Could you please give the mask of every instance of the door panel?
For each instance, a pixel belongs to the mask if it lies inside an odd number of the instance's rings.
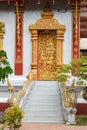
[[[55,74],[56,68],[55,69],[56,65],[56,31],[52,30],[53,31],[49,30],[44,30],[46,31],[38,31],[39,35],[38,50],[38,79],[41,80],[55,80],[56,78]]]

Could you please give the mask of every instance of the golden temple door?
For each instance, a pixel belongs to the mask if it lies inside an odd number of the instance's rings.
[[[54,30],[42,30],[38,31],[38,80],[55,80],[56,78],[56,74],[55,76],[56,70],[56,31]]]
[[[60,66],[63,62],[63,49],[64,33],[66,28],[64,24],[60,24],[54,17],[53,19],[54,14],[51,9],[48,3],[47,3],[43,11],[42,13],[41,11],[41,18],[36,21],[35,24],[31,24],[29,27],[30,32],[31,32],[32,50],[32,59],[30,75],[31,75],[32,79],[37,80],[56,80],[56,69],[60,67]]]

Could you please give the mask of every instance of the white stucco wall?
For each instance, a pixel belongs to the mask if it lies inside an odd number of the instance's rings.
[[[63,62],[67,64],[68,63],[70,62],[71,58],[71,50],[72,44],[71,46],[72,42],[71,44],[72,40],[71,39],[72,33],[71,29],[72,31],[72,25],[71,21],[73,21],[71,19],[72,15],[71,17],[71,12],[69,11],[63,12],[59,12],[55,11],[54,13],[54,17],[62,24],[65,24],[66,26],[66,30],[64,36],[64,46],[63,50],[64,48],[63,53]]]
[[[31,35],[29,31],[29,26],[30,24],[34,24],[37,19],[40,18],[40,11],[25,11],[24,16],[24,55],[23,60],[24,58],[24,65],[23,69],[24,67],[23,72],[26,73],[30,72],[31,66],[30,65],[32,62],[32,48]]]
[[[12,7],[9,8],[9,6],[4,4],[4,8],[0,3],[0,21],[3,21],[5,24],[5,29],[6,31],[4,37],[4,48],[7,52],[9,63],[10,61],[11,66],[13,69],[14,71],[14,66],[15,50],[15,19],[14,8]],[[30,66],[32,59],[32,50],[31,35],[29,31],[29,26],[30,24],[34,24],[40,17],[41,19],[41,14],[42,10],[26,10],[26,8],[25,7],[24,18],[24,29],[23,33],[24,37],[23,38],[23,75],[25,75],[30,72],[31,66]],[[71,26],[72,28],[71,23],[71,13],[72,12],[68,11],[64,13],[58,12],[57,10],[53,10],[54,14],[54,18],[56,18],[61,24],[65,24],[66,26],[66,31],[64,35],[64,52],[63,50],[64,63],[69,63],[71,58]]]
[[[4,5],[0,3],[0,21],[4,22],[5,24],[5,31],[3,45],[4,50],[7,52],[8,59],[13,70],[14,70],[14,60],[15,46],[15,17],[13,9],[14,8],[10,6],[10,7],[6,4],[4,4]]]
[[[87,49],[87,38],[81,38],[80,41],[80,49],[83,50]]]

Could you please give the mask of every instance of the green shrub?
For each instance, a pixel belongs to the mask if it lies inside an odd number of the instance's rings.
[[[9,63],[7,59],[8,59],[7,56],[6,51],[2,50],[0,50],[0,60],[1,58],[0,67],[0,82],[4,83],[5,81],[8,77],[8,76],[12,74],[13,72],[12,68],[11,68]]]
[[[8,109],[5,110],[5,116],[4,114],[5,122],[3,126],[3,128],[8,127],[12,130],[15,130],[21,127],[21,121],[24,116],[24,112],[23,111],[20,107],[16,106],[12,107]]]
[[[60,67],[61,68],[57,69],[57,73],[58,75],[57,80],[60,82],[64,82],[62,81],[66,82],[69,78],[68,74],[70,73],[74,75],[72,76],[74,76],[78,77],[79,81],[82,81],[79,83],[83,83],[82,80],[87,80],[87,56],[81,56],[79,60],[70,60],[72,61],[68,64],[64,64],[60,65]]]

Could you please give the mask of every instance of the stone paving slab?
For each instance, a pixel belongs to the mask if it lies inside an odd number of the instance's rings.
[[[21,128],[18,130],[87,130],[87,126],[79,126],[69,125],[61,124],[47,123],[23,123]],[[5,130],[10,130],[6,128],[5,128]],[[1,129],[0,128],[0,130],[1,130]]]

